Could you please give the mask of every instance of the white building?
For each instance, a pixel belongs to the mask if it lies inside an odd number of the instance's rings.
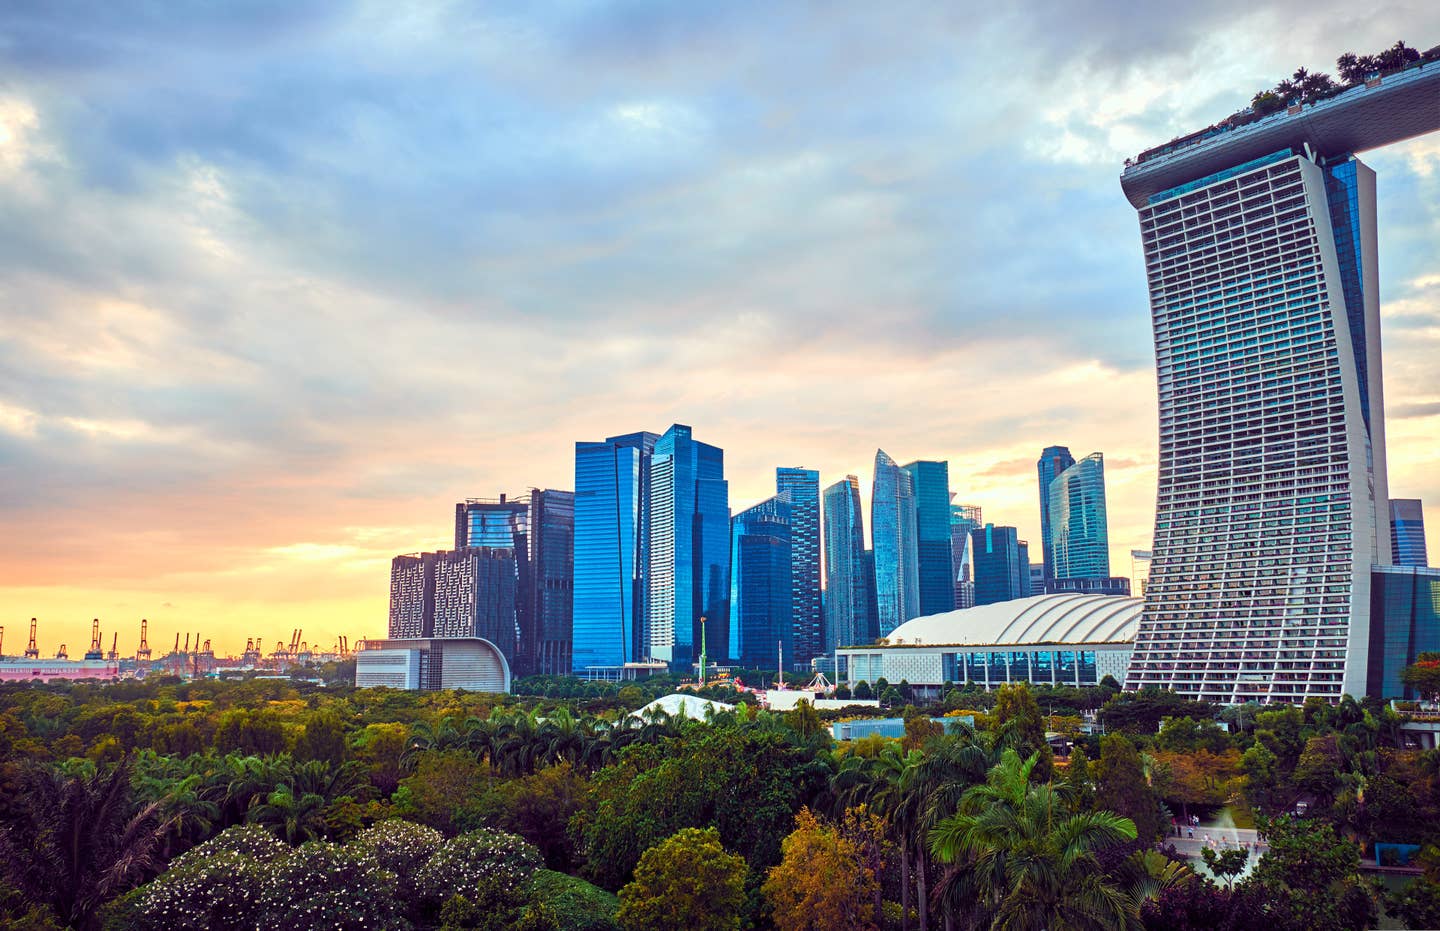
[[[356,687],[387,687],[412,690],[460,690],[508,693],[511,686],[511,674],[507,661],[499,648],[489,641],[477,638],[427,638],[423,639],[396,639],[363,641],[356,653]]]
[[[880,677],[895,685],[904,680],[924,694],[936,695],[944,682],[962,685],[969,680],[990,689],[1015,681],[1078,687],[1097,685],[1106,674],[1123,681],[1143,603],[1139,598],[1088,594],[1051,594],[1023,598],[913,619],[896,628],[891,635],[875,645],[841,648],[839,652],[848,662],[847,683],[853,688],[860,680],[872,684]]]

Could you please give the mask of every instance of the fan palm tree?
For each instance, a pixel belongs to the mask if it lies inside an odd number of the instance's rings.
[[[1033,786],[1029,780],[1039,754],[1022,761],[1013,750],[1006,750],[983,784],[969,788],[962,797],[959,812],[936,825],[929,835],[929,849],[939,860],[960,867],[947,872],[936,897],[967,916],[975,927],[1057,929],[1099,926],[1127,928],[1139,924],[1135,901],[1106,877],[1096,856],[1101,851],[1135,839],[1135,824],[1108,812],[1072,813],[1061,792],[1049,785]]]
[[[318,840],[324,836],[326,827],[323,811],[326,801],[321,795],[313,793],[297,794],[290,786],[282,784],[267,796],[265,803],[251,808],[249,820],[264,827],[280,838],[293,846],[309,840]]]

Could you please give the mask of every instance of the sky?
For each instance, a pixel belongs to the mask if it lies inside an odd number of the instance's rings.
[[[1168,5],[1072,0],[1015,3],[619,3],[55,2],[12,0],[0,7],[0,607],[6,652],[22,650],[28,617],[40,617],[40,650],[84,650],[92,616],[131,653],[144,616],[157,650],[185,630],[237,652],[252,635],[271,645],[297,628],[316,646],[384,634],[391,556],[450,545],[455,501],[573,484],[573,442],[684,423],[724,451],[734,511],[772,494],[776,465],[816,467],[826,484],[857,473],[867,496],[877,446],[899,460],[947,458],[956,498],[1038,540],[1035,459],[1051,443],[1106,454],[1113,572],[1129,574],[1129,550],[1150,545],[1157,439],[1154,358],[1138,224],[1117,183],[1124,157],[1222,118],[1299,66],[1331,71],[1340,52],[1440,44],[1440,4],[1412,2],[1196,2],[1181,17]],[[1379,174],[1381,296],[1391,495],[1425,498],[1430,552],[1440,554],[1440,133],[1362,156]]]

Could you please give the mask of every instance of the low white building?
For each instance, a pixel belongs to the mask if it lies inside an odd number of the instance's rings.
[[[875,645],[844,647],[838,652],[846,660],[848,684],[853,688],[861,680],[872,684],[881,677],[894,685],[904,681],[924,694],[937,695],[944,682],[960,685],[970,681],[990,689],[1015,681],[1062,686],[1095,686],[1106,674],[1123,683],[1143,605],[1141,598],[1088,594],[1047,594],[927,616],[907,621]]]
[[[509,692],[511,685],[511,673],[503,653],[490,641],[478,638],[414,638],[364,641],[356,652],[356,687],[388,687],[411,690],[438,690],[459,689],[488,692]]]

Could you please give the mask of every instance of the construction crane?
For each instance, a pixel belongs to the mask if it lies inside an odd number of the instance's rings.
[[[118,654],[117,650],[118,642],[118,632],[112,632],[112,646],[106,657],[106,659],[112,662],[118,661]]]
[[[37,620],[33,616],[30,621],[29,641],[24,656],[27,659],[39,659],[39,654],[36,637],[37,627]]]
[[[103,652],[101,642],[100,623],[97,617],[92,622],[92,636],[90,646],[84,656],[85,660],[99,660],[103,659]]]
[[[68,659],[68,654],[66,645],[62,643],[59,648],[56,654],[56,659],[64,660]]]
[[[142,617],[142,624],[139,645],[136,652],[136,660],[151,660],[151,650],[148,644],[148,620]]]

